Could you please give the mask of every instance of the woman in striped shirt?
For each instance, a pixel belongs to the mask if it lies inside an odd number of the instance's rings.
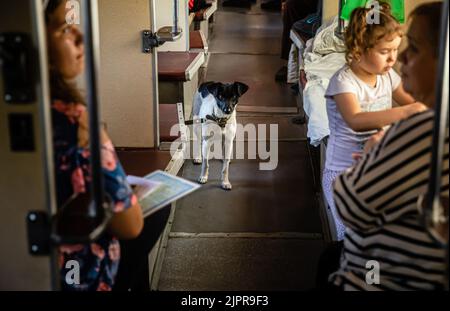
[[[426,104],[431,109],[394,124],[383,136],[376,137],[368,144],[365,156],[353,167],[337,178],[334,187],[334,197],[339,215],[348,229],[345,234],[343,254],[339,268],[329,279],[343,290],[438,290],[444,288],[445,262],[445,249],[431,238],[422,224],[417,206],[418,197],[426,193],[430,170],[434,116],[433,108],[435,101],[435,82],[437,73],[440,20],[442,7],[441,1],[421,5],[415,9],[411,15],[412,20],[408,33],[408,46],[399,59],[403,63],[402,76],[405,90],[413,95],[415,99]],[[449,153],[447,128],[445,144],[441,194],[448,202],[449,188]]]

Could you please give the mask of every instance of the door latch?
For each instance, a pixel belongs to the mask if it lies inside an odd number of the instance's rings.
[[[182,34],[182,29],[178,27],[175,28],[171,26],[161,27],[155,34],[149,30],[142,30],[142,53],[151,53],[154,47],[158,47],[167,42],[171,42],[176,41],[181,38]]]

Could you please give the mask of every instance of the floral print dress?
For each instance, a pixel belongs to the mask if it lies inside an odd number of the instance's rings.
[[[52,101],[52,118],[57,200],[58,207],[62,206],[73,194],[86,192],[90,186],[90,173],[87,116],[85,106],[81,104]],[[59,264],[62,290],[77,291],[111,291],[117,273],[120,257],[120,246],[118,240],[107,232],[93,244],[63,245],[59,247]],[[101,153],[105,192],[112,198],[114,205],[114,212],[121,212],[135,204],[137,199],[128,183],[123,169],[118,160],[112,143],[103,130],[101,136],[102,148]],[[77,261],[79,268],[79,284],[66,280],[68,274],[73,268],[69,261]]]

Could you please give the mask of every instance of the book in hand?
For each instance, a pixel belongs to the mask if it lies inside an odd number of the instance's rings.
[[[134,192],[138,199],[139,200],[140,200],[150,194],[154,191],[159,187],[161,186],[161,183],[160,183],[146,179],[145,178],[131,175],[127,175],[127,181],[132,187]]]
[[[141,198],[138,194],[139,202],[142,208],[144,216],[145,217],[159,210],[164,207],[168,206],[175,201],[187,195],[200,188],[200,185],[179,177],[160,170],[158,170],[144,177],[138,177],[132,176],[130,185],[139,181],[141,183],[136,187],[141,187],[141,193],[144,194]]]

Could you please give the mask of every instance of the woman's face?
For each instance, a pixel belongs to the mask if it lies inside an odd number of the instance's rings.
[[[407,47],[400,55],[399,60],[403,63],[401,71],[404,89],[409,93],[417,100],[422,101],[430,107],[434,105],[433,101],[436,81],[437,65],[436,52],[427,38],[428,26],[425,18],[421,16],[417,16],[413,18],[407,34],[408,43]]]
[[[58,72],[66,79],[72,79],[81,74],[84,68],[84,53],[83,38],[79,28],[75,25],[66,24],[66,18],[65,1],[62,1],[61,5],[51,14],[47,27],[47,32],[50,67]]]

